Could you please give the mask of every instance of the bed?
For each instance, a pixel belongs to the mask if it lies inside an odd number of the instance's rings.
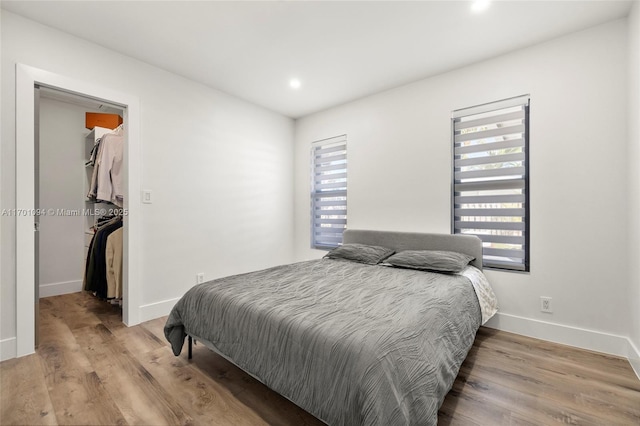
[[[165,325],[165,334],[176,356],[180,354],[187,336],[205,344],[271,388],[329,425],[436,425],[438,411],[474,341],[477,330],[497,309],[495,297],[482,272],[482,243],[476,236],[357,230],[345,230],[342,248],[350,255],[300,262],[214,280],[191,288],[175,305]],[[388,254],[443,253],[459,254],[465,266],[456,272],[435,272],[396,262]],[[355,249],[357,261],[350,258]],[[378,253],[383,248],[389,252]]]

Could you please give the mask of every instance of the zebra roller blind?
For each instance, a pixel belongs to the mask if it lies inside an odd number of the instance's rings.
[[[529,104],[529,96],[527,95],[453,112],[454,167],[453,198],[453,233],[475,234],[483,240],[484,267],[524,271],[529,271],[529,193],[528,170]]]
[[[342,235],[347,225],[347,140],[346,135],[336,137],[312,143],[312,152],[311,211],[312,220],[311,227],[311,240],[313,248],[325,249],[334,248],[342,243]]]

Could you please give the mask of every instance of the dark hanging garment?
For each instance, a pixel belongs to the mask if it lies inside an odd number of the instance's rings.
[[[122,218],[116,220],[106,224],[99,228],[94,236],[90,245],[85,277],[86,281],[85,290],[95,292],[97,297],[107,299],[107,279],[106,256],[106,249],[107,239],[112,232],[122,227]]]
[[[96,234],[94,233],[91,240],[88,248],[87,257],[85,263],[85,268],[83,286],[84,291],[93,291],[90,289],[90,285],[92,277],[92,268],[93,270],[92,258],[93,248]]]

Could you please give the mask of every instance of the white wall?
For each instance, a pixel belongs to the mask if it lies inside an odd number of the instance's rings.
[[[629,307],[631,314],[631,340],[635,346],[634,351],[630,355],[630,359],[638,375],[640,376],[640,261],[640,224],[638,220],[640,216],[640,2],[634,2],[629,18],[628,50],[629,60],[629,100],[628,114],[629,132],[629,154],[628,158],[629,184],[628,192],[629,202],[628,222],[629,232],[629,243],[628,263],[630,270],[630,288]]]
[[[39,169],[40,185],[39,208],[56,211],[60,209],[81,211],[86,207],[84,203],[85,185],[85,136],[88,131],[85,128],[85,111],[91,111],[76,105],[42,97],[40,101],[40,156]],[[40,297],[44,297],[81,290],[84,265],[84,231],[85,217],[57,214],[40,216],[40,228],[39,273]]]
[[[2,86],[1,116],[2,126],[0,208],[15,208],[15,63],[22,63],[133,95],[140,99],[141,128],[142,186],[153,191],[154,203],[142,206],[142,248],[141,281],[130,285],[140,287],[142,319],[166,313],[176,299],[195,283],[195,273],[204,272],[207,279],[292,261],[293,222],[292,149],[294,124],[292,120],[181,77],[2,10],[1,22]],[[1,217],[1,311],[0,341],[3,355],[16,335],[15,313],[15,217]]]
[[[623,19],[352,102],[300,119],[296,126],[295,249],[299,259],[316,258],[324,253],[309,249],[309,150],[311,141],[347,133],[349,170],[348,227],[450,233],[451,143],[450,115],[452,110],[524,94],[531,93],[530,137],[531,273],[486,272],[499,297],[501,314],[492,322],[492,326],[612,353],[622,353],[628,337],[631,318],[628,301],[626,239],[626,127],[627,25]],[[539,296],[553,297],[554,314],[539,312]]]

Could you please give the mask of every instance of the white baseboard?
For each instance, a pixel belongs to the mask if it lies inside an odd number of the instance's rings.
[[[140,322],[144,322],[168,315],[173,307],[181,298],[176,298],[163,301],[140,306]]]
[[[17,353],[16,341],[16,337],[0,340],[0,361],[11,359],[16,357]]]
[[[47,297],[56,296],[65,294],[74,293],[82,291],[82,280],[73,280],[75,281],[60,282],[56,283],[42,284],[39,287],[39,298]]]
[[[563,344],[580,348],[627,358],[640,379],[640,353],[628,337],[620,336],[587,329],[564,325],[502,313],[498,313],[484,325],[488,327],[556,343]]]

